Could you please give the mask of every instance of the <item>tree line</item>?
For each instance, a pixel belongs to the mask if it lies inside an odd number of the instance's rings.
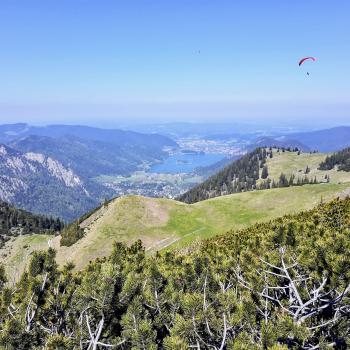
[[[109,203],[113,201],[115,199],[113,198],[111,199],[105,199],[101,205],[93,209],[82,216],[73,222],[67,225],[63,228],[61,232],[61,236],[60,245],[63,246],[70,246],[77,242],[80,239],[85,236],[85,232],[81,225],[85,220],[94,214],[99,210],[104,207],[107,207]]]
[[[4,242],[12,236],[22,235],[34,233],[39,233],[52,234],[61,231],[65,224],[58,218],[46,217],[42,215],[36,215],[26,211],[14,207],[8,203],[0,201],[0,245],[3,245]]]
[[[338,166],[338,170],[349,171],[350,171],[350,148],[345,148],[347,149],[342,150],[331,155],[326,157],[326,159],[320,164],[319,169],[322,170],[330,170],[334,168],[336,166]]]
[[[281,173],[278,180],[276,182],[275,179],[270,179],[264,180],[258,184],[257,185],[256,189],[258,190],[262,190],[266,189],[286,187],[296,186],[300,186],[308,184],[319,184],[320,182],[318,181],[316,176],[312,177],[305,175],[301,177],[300,176],[296,177],[293,173],[289,178],[283,173]],[[325,175],[324,182],[329,182],[331,178],[327,175]],[[267,170],[267,165],[266,167],[266,172]]]
[[[178,197],[177,200],[187,203],[193,203],[215,197],[230,194],[249,191],[282,187],[297,186],[308,184],[314,184],[319,183],[316,177],[309,177],[310,168],[307,165],[303,177],[292,175],[288,178],[282,172],[278,179],[270,179],[267,163],[267,158],[273,158],[273,152],[274,148],[278,152],[296,152],[299,156],[301,152],[298,148],[282,147],[273,148],[272,146],[268,148],[258,148],[232,163],[216,174],[210,177],[205,181]]]

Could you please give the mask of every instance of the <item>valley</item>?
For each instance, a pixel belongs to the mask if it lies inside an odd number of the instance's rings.
[[[141,238],[148,254],[152,254],[158,251],[182,249],[202,240],[224,233],[232,229],[241,229],[259,222],[265,222],[280,216],[310,209],[320,203],[325,202],[337,197],[344,198],[350,194],[350,173],[335,169],[319,170],[319,164],[326,159],[326,154],[272,149],[273,157],[267,156],[265,163],[270,181],[278,181],[282,172],[288,177],[305,177],[305,169],[308,168],[307,176],[316,178],[319,183],[244,192],[224,195],[190,204],[167,198],[156,198],[133,195],[122,196],[104,204],[95,212],[81,221],[80,225],[85,236],[69,247],[60,245],[60,236],[33,235],[36,238],[25,237],[11,239],[0,253],[11,266],[19,264],[18,270],[22,271],[27,260],[21,254],[28,254],[28,240],[31,250],[51,246],[57,251],[57,261],[61,266],[70,261],[74,262],[76,269],[81,269],[91,260],[109,255],[115,240],[129,244]],[[138,182],[143,190],[145,181],[169,183],[180,188],[187,182],[188,186],[202,179],[189,174],[156,174],[141,172],[130,176],[127,181],[135,183],[130,191],[134,192]],[[96,181],[116,184],[116,186],[124,186],[125,177],[98,177]],[[262,181],[261,177],[257,182]],[[169,192],[169,197],[173,194]]]
[[[158,130],[156,126],[146,134],[133,131],[113,129],[104,129],[82,126],[56,125],[41,127],[24,124],[0,125],[0,134],[1,150],[8,149],[0,155],[2,161],[0,175],[0,199],[9,201],[18,207],[40,214],[50,215],[70,222],[97,206],[106,199],[130,194],[153,197],[177,198],[222,169],[231,161],[240,157],[258,146],[270,146],[275,144],[282,148],[286,146],[309,150],[322,138],[323,149],[332,149],[331,143],[334,142],[334,133],[338,131],[341,135],[337,145],[346,145],[349,128],[345,127],[314,132],[280,135],[276,130],[271,133],[266,130],[243,132],[244,129],[230,125],[231,131],[204,125],[196,131],[191,124],[184,124],[182,130],[171,124],[162,130],[167,136],[153,133]],[[274,163],[271,163],[271,173],[269,179],[278,177],[283,170],[282,164],[274,170]],[[286,159],[283,162],[302,162],[303,157]],[[322,156],[317,154],[310,162],[310,166],[320,160]],[[328,132],[331,142],[327,145],[327,134]],[[333,171],[336,180],[340,173]],[[43,199],[49,193],[49,199]]]
[[[192,173],[176,173],[172,174],[166,173],[155,173],[142,170],[144,171],[137,171],[128,176],[114,175],[102,175],[92,179],[105,187],[110,188],[116,196],[120,196],[132,194],[153,197],[159,197],[174,198],[204,180],[204,176],[199,175]]]
[[[112,188],[100,184],[92,179],[97,176],[107,174],[126,176],[150,164],[157,163],[167,157],[166,149],[177,148],[177,143],[165,136],[154,134],[143,134],[135,132],[113,129],[103,129],[83,126],[55,125],[43,127],[32,126],[27,124],[0,125],[0,199],[6,200],[19,207],[40,214],[44,214],[60,218],[67,222],[70,222],[97,206],[107,198],[115,197],[116,193]]]

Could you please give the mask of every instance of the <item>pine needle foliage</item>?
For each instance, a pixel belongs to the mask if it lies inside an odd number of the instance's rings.
[[[4,273],[0,272],[0,347],[7,349],[151,349],[218,349],[262,349],[275,350],[298,349],[348,349],[350,342],[350,198],[321,204],[313,210],[283,217],[242,230],[229,232],[224,235],[198,244],[186,253],[179,251],[147,256],[140,240],[129,246],[115,242],[111,257],[93,261],[83,271],[75,272],[71,263],[59,269],[55,261],[55,253],[52,249],[34,254],[28,270],[15,286],[8,286]]]

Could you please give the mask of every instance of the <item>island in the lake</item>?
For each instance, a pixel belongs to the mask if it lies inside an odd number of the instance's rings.
[[[182,151],[181,149],[181,153],[186,154],[201,155],[205,154],[205,152],[203,151],[199,151],[187,149],[183,149]]]

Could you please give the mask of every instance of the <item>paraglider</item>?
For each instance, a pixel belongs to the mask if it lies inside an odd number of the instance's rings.
[[[314,63],[316,60],[316,58],[311,56],[307,57],[305,57],[300,60],[298,66],[299,64],[299,67],[303,65],[305,61],[310,60],[312,60]],[[308,71],[307,73],[308,77],[310,74]]]
[[[309,56],[311,57],[306,57],[301,59],[299,62],[299,66],[301,66],[305,61],[310,60],[314,61],[315,63],[316,59],[317,58],[313,57]]]

